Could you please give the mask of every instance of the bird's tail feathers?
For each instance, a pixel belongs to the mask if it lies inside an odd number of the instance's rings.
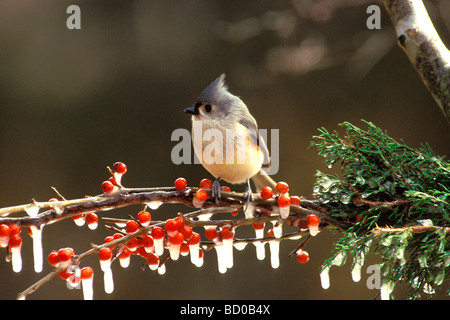
[[[257,190],[257,192],[260,192],[265,186],[269,186],[270,187],[274,190],[276,190],[276,182],[268,175],[262,171],[260,171],[260,172],[251,178]]]

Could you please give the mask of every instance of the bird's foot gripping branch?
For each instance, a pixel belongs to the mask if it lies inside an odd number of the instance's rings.
[[[305,249],[308,242],[321,231],[330,227],[339,230],[343,236],[336,242],[334,255],[323,264],[321,273],[324,289],[329,285],[328,273],[331,266],[344,264],[347,259],[353,258],[352,275],[355,282],[360,279],[359,273],[368,253],[378,254],[382,260],[377,266],[381,273],[380,298],[391,298],[394,284],[402,282],[409,286],[411,297],[416,298],[421,292],[434,293],[449,278],[450,270],[449,222],[450,165],[425,146],[416,150],[394,140],[369,122],[367,132],[347,123],[343,123],[346,130],[344,139],[322,128],[311,144],[329,167],[339,165],[342,173],[333,175],[318,172],[312,201],[290,194],[288,183],[278,182],[275,189],[266,187],[253,196],[253,202],[247,207],[247,195],[222,186],[220,201],[211,197],[212,182],[206,178],[197,186],[190,186],[184,178],[175,179],[172,187],[144,188],[127,188],[121,183],[127,167],[118,161],[110,170],[111,178],[102,183],[102,194],[68,201],[55,189],[58,197],[45,202],[33,201],[29,204],[0,209],[0,246],[7,251],[14,271],[21,272],[22,228],[26,229],[33,240],[35,272],[43,272],[44,256],[54,269],[40,280],[20,293],[18,298],[24,298],[53,278],[65,279],[69,288],[80,287],[86,299],[93,299],[92,287],[94,264],[100,264],[105,292],[113,292],[114,285],[111,263],[119,263],[124,269],[136,260],[144,261],[150,270],[163,274],[171,260],[189,259],[194,267],[202,267],[204,254],[216,254],[218,272],[223,273],[233,266],[233,251],[254,248],[257,259],[265,259],[268,246],[272,268],[280,265],[279,246],[283,240],[293,240],[298,243],[288,256],[296,256],[300,264],[309,261],[309,254]],[[100,214],[108,233],[103,243],[92,244],[86,252],[77,252],[68,247],[41,248],[42,233],[46,225],[70,218],[80,227],[86,225],[94,231],[98,226]],[[183,213],[175,213],[171,219],[158,219],[158,206],[172,203],[185,204],[191,211]],[[140,206],[135,214],[125,218],[111,217],[114,209],[132,205]],[[240,228],[253,228],[254,236],[241,237]]]

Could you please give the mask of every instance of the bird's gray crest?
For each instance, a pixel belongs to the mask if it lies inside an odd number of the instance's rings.
[[[220,104],[220,101],[229,97],[232,96],[228,91],[227,85],[226,85],[224,80],[225,78],[225,74],[221,74],[218,78],[213,81],[200,95],[196,101],[200,102],[204,104],[208,103],[215,104]]]

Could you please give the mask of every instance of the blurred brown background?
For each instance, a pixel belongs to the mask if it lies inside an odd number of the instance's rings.
[[[43,202],[55,195],[49,187],[54,186],[68,199],[101,193],[101,182],[109,176],[105,167],[117,161],[124,161],[130,168],[122,183],[130,187],[171,186],[176,177],[184,176],[192,186],[209,175],[201,166],[173,165],[169,154],[175,143],[170,140],[173,129],[190,127],[190,118],[181,110],[193,103],[202,90],[222,72],[226,73],[230,90],[245,101],[262,128],[280,128],[280,170],[275,179],[288,181],[293,193],[310,198],[316,170],[327,170],[314,151],[307,148],[320,126],[334,131],[342,121],[348,121],[364,127],[360,119],[371,121],[397,139],[401,139],[414,148],[427,141],[438,155],[449,155],[450,127],[403,52],[397,47],[392,26],[381,4],[371,1],[310,1],[306,0],[268,1],[191,0],[187,1],[118,1],[2,0],[0,7],[0,207],[27,203],[33,198]],[[286,256],[297,244],[289,240],[281,243],[281,266],[273,271],[269,260],[257,261],[253,245],[235,253],[235,266],[224,275],[218,274],[215,251],[207,252],[204,266],[198,269],[186,259],[167,263],[167,275],[161,276],[147,269],[141,272],[141,259],[134,259],[128,270],[113,264],[115,291],[110,295],[104,294],[102,276],[96,257],[83,263],[97,268],[95,299],[370,299],[377,293],[366,288],[366,266],[377,262],[377,258],[368,257],[359,284],[351,281],[350,262],[330,270],[331,286],[327,291],[320,287],[319,267],[329,256],[338,235],[326,230],[307,245],[311,258],[305,266]],[[77,227],[71,220],[44,227],[44,253],[66,246],[73,246],[76,252],[85,252],[92,242],[102,242],[107,233],[101,225],[97,231]],[[33,270],[31,240],[24,234],[23,273],[13,274],[10,263],[0,262],[0,299],[11,299],[52,269],[46,262],[43,274],[35,274]],[[450,5],[447,0],[425,2],[436,27],[446,45],[450,45]],[[55,279],[30,296],[29,299],[82,299],[81,290],[68,290],[63,280]],[[380,30],[368,30],[366,8],[371,4],[380,4],[382,21]],[[81,30],[66,29],[67,8],[71,3],[81,7]],[[187,207],[165,206],[152,214],[155,219],[164,219]],[[137,213],[139,207],[103,213],[118,218]],[[406,297],[400,285],[395,294],[400,299]]]

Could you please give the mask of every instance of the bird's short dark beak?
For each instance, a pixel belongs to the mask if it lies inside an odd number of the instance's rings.
[[[183,110],[186,113],[194,115],[198,115],[199,113],[198,108],[192,107],[188,108],[187,108]]]

